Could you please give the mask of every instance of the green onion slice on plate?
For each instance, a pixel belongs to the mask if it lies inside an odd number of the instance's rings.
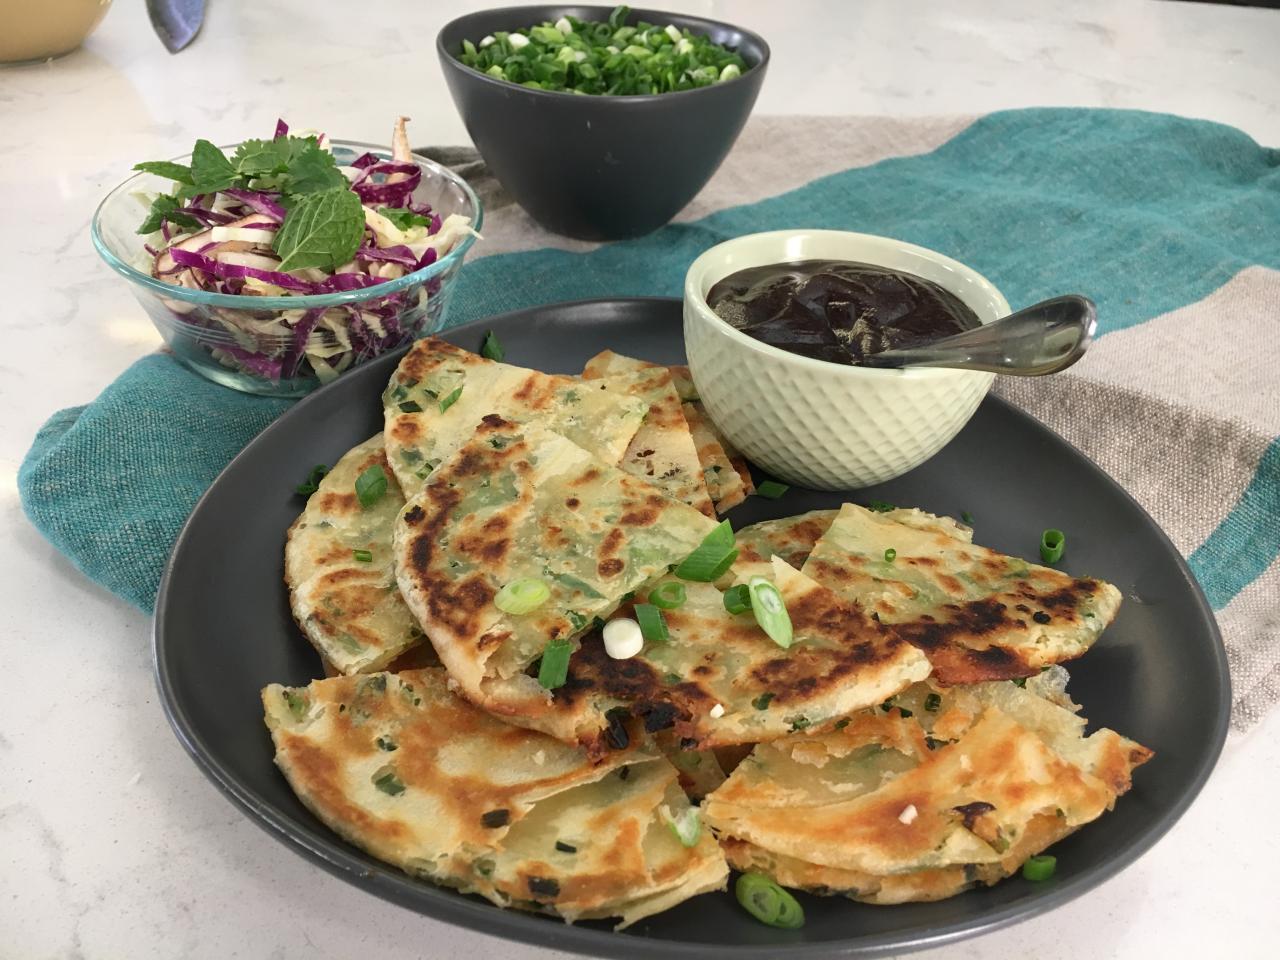
[[[766,480],[757,485],[756,492],[758,495],[768,499],[778,499],[782,496],[790,489],[789,485],[773,480]]]
[[[316,492],[321,481],[330,470],[326,465],[320,464],[312,468],[305,481],[295,488],[297,494],[301,496],[307,497]]]
[[[1052,878],[1056,871],[1056,857],[1051,855],[1038,855],[1028,859],[1022,868],[1023,878],[1035,882],[1042,882]]]
[[[495,596],[494,603],[501,611],[514,615],[521,615],[534,611],[550,598],[550,589],[544,580],[532,577],[527,577],[514,580],[504,585]]]
[[[659,608],[667,610],[676,609],[683,605],[687,599],[687,592],[683,584],[673,581],[664,581],[649,593],[649,603]]]
[[[701,833],[701,824],[698,809],[690,807],[677,816],[668,818],[668,825],[684,847],[694,847],[697,843]]]
[[[788,648],[794,640],[793,627],[782,596],[777,587],[764,577],[752,577],[748,585],[752,611],[758,624],[779,647]]]
[[[366,549],[353,549],[353,558],[358,562],[367,563],[371,563],[373,559],[373,555],[371,551]]]
[[[1050,528],[1042,533],[1040,545],[1040,555],[1043,562],[1047,564],[1057,563],[1062,557],[1065,546],[1065,535],[1061,530]]]
[[[651,643],[657,643],[664,642],[669,639],[669,631],[661,610],[655,605],[648,603],[641,603],[634,606],[635,617],[645,641]]]
[[[482,343],[481,351],[481,355],[487,359],[499,362],[503,361],[505,356],[505,351],[497,337],[493,331],[489,329]]]
[[[380,465],[375,464],[360,474],[355,483],[355,492],[362,507],[366,509],[378,502],[386,493],[388,486],[388,478]]]
[[[738,901],[754,918],[767,925],[787,929],[796,929],[804,925],[804,910],[792,895],[767,876],[756,872],[748,872],[740,876],[735,885],[735,894]]]
[[[738,555],[731,526],[727,520],[722,522],[704,538],[701,544],[678,565],[674,572],[681,579],[698,582],[712,582],[728,570]]]
[[[729,588],[723,595],[723,603],[726,610],[730,613],[735,615],[750,612],[751,606],[749,587],[745,584],[739,584]]]
[[[538,673],[538,682],[545,689],[555,689],[566,683],[569,662],[573,647],[568,639],[557,638],[550,641],[544,649]]]

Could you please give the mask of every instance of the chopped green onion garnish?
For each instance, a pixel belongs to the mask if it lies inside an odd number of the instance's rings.
[[[1032,857],[1025,862],[1022,868],[1022,874],[1025,879],[1035,882],[1043,882],[1053,877],[1056,871],[1056,857],[1051,855],[1040,855]]]
[[[689,807],[676,816],[668,819],[668,824],[682,845],[686,847],[694,847],[697,843],[701,833],[701,822],[697,808]]]
[[[1057,563],[1063,555],[1065,544],[1065,536],[1062,531],[1050,528],[1043,532],[1040,545],[1040,553],[1042,561],[1047,564]]]
[[[892,563],[896,558],[897,554],[895,548],[887,548],[884,553],[884,558],[885,562]]]
[[[506,584],[499,590],[494,599],[494,604],[503,612],[515,615],[522,615],[537,609],[549,599],[551,594],[549,586],[539,578],[528,577],[514,580]]]
[[[356,480],[354,489],[361,506],[366,509],[378,502],[386,493],[388,486],[388,478],[380,465],[375,464],[364,471]]]
[[[358,562],[367,563],[371,563],[373,559],[373,555],[371,551],[364,549],[353,549],[353,558]]]
[[[931,712],[936,712],[939,708],[941,704],[941,696],[936,693],[929,693],[924,700],[924,710]]]
[[[804,925],[804,910],[791,894],[765,875],[757,872],[749,872],[741,875],[735,883],[735,894],[738,901],[753,917],[765,924],[786,929],[796,929]]]
[[[403,402],[398,405],[400,411],[404,413],[417,413],[422,412],[423,407],[415,401],[410,400]]]
[[[767,480],[762,482],[755,488],[758,495],[768,499],[778,499],[789,490],[789,485],[779,482],[771,480]]]
[[[728,521],[722,521],[712,532],[707,535],[699,546],[675,568],[675,574],[682,579],[699,582],[711,582],[723,574],[737,557],[737,552],[734,548],[734,534]]]
[[[775,695],[773,692],[764,692],[752,700],[752,706],[757,710],[764,710],[768,708],[770,702],[774,699]]]
[[[634,611],[635,617],[645,641],[651,643],[666,642],[669,638],[669,632],[661,610],[655,605],[648,603],[635,604]]]
[[[873,512],[889,512],[897,509],[894,505],[883,501],[873,500],[867,505],[867,509]]]
[[[563,638],[557,638],[550,641],[544,649],[538,673],[538,682],[545,689],[554,689],[563,685],[567,679],[568,667],[572,649],[570,641]]]
[[[687,592],[683,584],[673,581],[665,581],[649,593],[649,602],[656,607],[667,610],[676,609],[683,605],[687,599]]]
[[[480,38],[466,38],[452,52],[462,64],[488,76],[533,89],[608,96],[657,94],[697,88],[734,80],[749,68],[747,63],[735,50],[717,43],[704,34],[641,21],[626,26],[631,9],[619,5],[605,21],[583,20],[569,14],[557,20]]]
[[[777,645],[785,649],[789,647],[793,640],[793,626],[780,591],[773,583],[763,577],[752,577],[748,584],[752,611],[758,624]]]
[[[463,387],[459,386],[446,396],[439,401],[439,407],[441,414],[446,411],[458,400],[462,393]]]
[[[729,588],[723,595],[723,603],[725,608],[729,613],[737,615],[748,612],[751,608],[749,588],[746,584],[740,584]]]
[[[974,519],[971,513],[967,511],[962,511],[960,519],[961,518],[962,522],[968,525],[973,525]]]
[[[481,355],[488,359],[499,362],[503,361],[505,356],[505,352],[494,332],[490,330],[486,334],[481,347]]]
[[[307,497],[316,492],[321,481],[328,473],[329,469],[326,465],[320,464],[312,468],[305,481],[295,488],[298,495]]]

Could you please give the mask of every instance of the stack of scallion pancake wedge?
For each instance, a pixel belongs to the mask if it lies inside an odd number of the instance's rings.
[[[1007,876],[1047,846],[1110,809],[1150,751],[1106,729],[1087,736],[1057,663],[1082,655],[1116,614],[1119,592],[1103,581],[1073,577],[974,545],[970,527],[917,510],[842,505],[741,528],[708,579],[692,579],[685,559],[726,536],[716,518],[755,491],[745,463],[708,421],[687,370],[603,352],[578,377],[523,369],[429,338],[407,352],[383,393],[384,432],[353,448],[318,485],[288,535],[284,570],[294,616],[330,676],[303,687],[267,686],[262,702],[280,768],[305,805],[346,840],[413,875],[509,906],[574,919],[617,916],[624,925],[726,884],[729,866],[765,873],[782,885],[885,904],[945,897]],[[776,592],[790,621],[784,645],[740,599],[749,584]],[[617,659],[601,634],[608,621],[626,618],[649,624],[639,651]],[[517,583],[538,595],[527,608],[500,599]]]

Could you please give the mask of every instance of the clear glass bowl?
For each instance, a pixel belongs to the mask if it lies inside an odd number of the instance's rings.
[[[144,248],[145,237],[135,232],[148,213],[149,203],[142,195],[171,191],[172,181],[139,172],[111,191],[97,208],[90,227],[95,248],[110,267],[130,281],[134,294],[179,362],[209,379],[247,393],[298,398],[360,363],[441,329],[454,279],[475,237],[468,235],[438,261],[402,277],[359,290],[314,295],[248,296],[194,290],[160,281],[149,274],[151,258]],[[443,218],[453,213],[469,217],[474,230],[481,228],[482,211],[479,199],[461,176],[438,164],[415,156],[423,177],[412,198],[428,205]],[[331,351],[341,369],[325,369],[325,360],[314,368],[289,329],[307,311],[323,311],[308,337],[308,346],[317,356]],[[346,166],[366,151],[390,160],[389,150],[357,142],[332,141],[336,162]],[[383,307],[395,305],[395,323],[365,322],[372,315],[361,312],[363,307]],[[174,158],[181,163],[189,163],[189,157]]]

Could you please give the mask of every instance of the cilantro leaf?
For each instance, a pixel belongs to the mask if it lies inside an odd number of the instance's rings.
[[[136,171],[146,172],[184,184],[193,184],[191,167],[169,161],[152,161],[139,163],[132,168]]]
[[[309,142],[301,150],[294,153],[288,164],[289,182],[287,192],[295,195],[318,193],[339,188],[347,190],[349,183],[345,175],[339,170],[331,154],[321,149],[313,142]]]
[[[226,189],[234,185],[238,179],[235,168],[218,147],[206,140],[197,140],[193,151],[191,168],[193,184],[204,193],[212,193]]]
[[[278,270],[285,271],[307,268],[334,269],[350,261],[358,248],[364,232],[363,207],[357,195],[344,187],[301,195],[296,198],[274,240],[273,249],[282,258]]]
[[[298,138],[281,138],[274,140],[253,139],[245,141],[238,146],[231,161],[238,172],[243,175],[252,177],[275,173],[284,172],[294,151],[292,142]]]
[[[136,232],[145,236],[159,229],[165,220],[185,227],[198,228],[202,226],[199,221],[187,214],[179,212],[182,206],[176,197],[168,195],[159,195],[153,202],[148,215]]]
[[[406,231],[414,226],[429,226],[430,218],[415,213],[405,208],[384,207],[376,209],[379,214],[390,221],[401,231]]]

